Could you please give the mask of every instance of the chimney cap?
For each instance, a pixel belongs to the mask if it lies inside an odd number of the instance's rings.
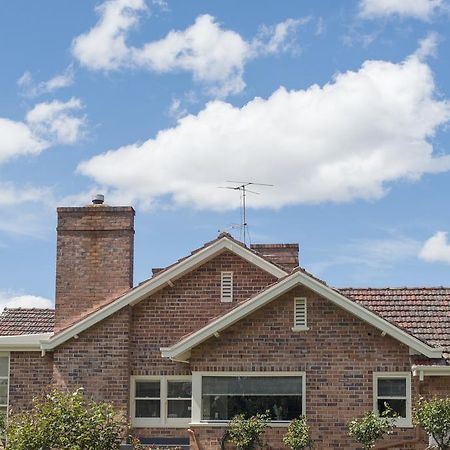
[[[104,195],[102,194],[98,194],[92,199],[92,203],[95,205],[102,205],[104,202]]]

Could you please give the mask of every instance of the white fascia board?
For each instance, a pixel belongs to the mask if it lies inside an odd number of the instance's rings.
[[[41,349],[40,345],[41,341],[49,339],[52,335],[52,333],[43,333],[39,334],[29,334],[25,335],[5,336],[0,336],[0,351],[40,351]]]
[[[413,365],[412,368],[413,376],[419,375],[420,379],[422,380],[424,376],[450,376],[450,366],[433,366],[417,365]]]
[[[191,271],[226,250],[230,251],[274,276],[280,278],[287,275],[285,271],[255,254],[251,251],[235,243],[226,237],[224,237],[209,246],[193,254],[164,272],[160,276],[157,275],[141,285],[126,293],[115,301],[94,313],[48,340],[41,343],[41,350],[50,350],[60,345],[118,311],[128,305],[133,306],[150,295],[163,288],[169,283]]]
[[[303,285],[355,316],[375,327],[420,353],[430,358],[442,358],[442,349],[431,347],[358,304],[313,278],[302,272],[295,272],[270,288],[201,329],[170,347],[160,348],[162,357],[175,358],[180,354],[187,352],[217,333],[230,326],[289,290],[298,284]]]

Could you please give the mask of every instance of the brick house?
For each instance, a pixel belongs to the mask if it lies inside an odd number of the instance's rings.
[[[380,411],[387,401],[399,414],[396,432],[384,442],[392,448],[423,449],[428,438],[412,427],[411,410],[417,396],[450,395],[450,288],[334,289],[298,266],[298,244],[258,244],[248,248],[227,234],[223,234],[166,268],[155,270],[152,277],[133,287],[134,211],[131,207],[110,207],[100,203],[85,207],[58,208],[56,281],[56,310],[24,309],[6,309],[0,317],[0,407],[18,409],[27,408],[32,398],[52,385],[70,389],[82,386],[94,398],[110,401],[128,414],[137,434],[146,442],[190,442],[192,449],[218,449],[228,420],[238,412],[270,411],[273,420],[265,438],[270,449],[282,449],[281,438],[290,419],[306,413],[317,449],[357,449],[356,445],[348,438],[346,425],[350,419],[371,409]]]

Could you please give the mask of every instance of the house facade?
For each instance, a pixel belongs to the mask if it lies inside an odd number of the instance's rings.
[[[54,386],[73,390],[80,386],[95,399],[109,401],[128,415],[137,435],[147,443],[190,444],[193,449],[219,449],[229,419],[241,411],[249,414],[269,410],[272,421],[265,437],[268,448],[283,449],[282,438],[291,419],[306,413],[317,449],[358,449],[347,434],[347,421],[369,410],[381,412],[387,402],[398,414],[396,432],[383,442],[384,448],[423,449],[429,438],[412,426],[412,407],[419,396],[450,396],[450,288],[389,289],[334,289],[299,267],[297,244],[259,244],[248,248],[225,233],[166,268],[155,270],[149,279],[133,287],[134,211],[131,207],[111,207],[100,203],[84,207],[58,209],[56,283],[56,310],[6,309],[0,317],[0,408],[27,409],[33,397]]]

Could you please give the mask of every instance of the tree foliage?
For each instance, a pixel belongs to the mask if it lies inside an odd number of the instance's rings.
[[[228,438],[232,443],[236,445],[237,450],[253,450],[257,448],[257,446],[261,444],[261,437],[268,425],[270,418],[269,413],[259,413],[249,418],[245,418],[244,414],[237,415],[230,421],[228,430],[227,432]]]
[[[126,422],[124,416],[116,412],[111,404],[103,402],[98,403],[86,399],[82,389],[69,393],[53,390],[49,393],[33,400],[33,408],[29,411],[10,414],[7,428],[8,450],[110,450],[117,449],[126,431]]]
[[[283,439],[283,443],[291,450],[303,450],[307,448],[312,448],[313,444],[310,435],[310,428],[307,423],[306,417],[302,415],[302,417],[292,420]]]
[[[446,450],[450,449],[450,397],[444,398],[436,398],[436,397],[430,400],[419,399],[415,408],[414,417],[416,424],[420,425],[427,433],[433,437],[437,445],[440,450]]]
[[[386,408],[382,415],[378,416],[375,412],[371,411],[367,412],[364,416],[351,420],[348,425],[349,435],[362,445],[365,450],[369,450],[373,448],[376,442],[383,437],[383,435],[391,433],[394,427],[395,417],[390,409]]]

